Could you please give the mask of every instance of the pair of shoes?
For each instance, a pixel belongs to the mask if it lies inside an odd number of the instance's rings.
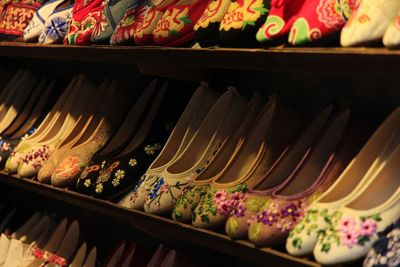
[[[162,148],[184,107],[187,97],[187,92],[176,93],[166,81],[156,86],[157,82],[153,81],[143,93],[142,97],[138,101],[132,108],[125,121],[124,126],[120,128],[122,136],[129,129],[134,129],[129,136],[122,139],[126,141],[117,148],[111,153],[100,153],[95,156],[90,164],[87,165],[81,174],[77,184],[78,191],[84,192],[102,198],[109,197],[114,198],[135,186],[139,179],[146,171],[159,154]],[[116,141],[121,138],[116,136]],[[176,101],[179,96],[180,101]],[[174,106],[170,105],[174,102]]]
[[[258,41],[266,46],[274,46],[287,42],[291,45],[295,46],[309,44],[318,41],[326,42],[338,39],[340,31],[350,17],[353,11],[356,10],[359,2],[358,0],[345,1],[325,0],[272,0],[269,14],[264,24],[258,31],[256,36]]]
[[[398,22],[398,17],[400,13],[400,2],[391,0],[383,1],[377,1],[363,0],[353,17],[348,21],[341,34],[341,42],[342,46],[356,46],[373,44],[383,42],[384,45],[392,48],[400,45],[400,28]]]
[[[323,264],[339,264],[353,261],[363,258],[371,247],[374,241],[378,240],[378,234],[400,217],[399,200],[399,190],[398,179],[395,174],[398,170],[397,162],[400,156],[399,143],[399,130],[398,125],[400,113],[400,109],[396,109],[376,131],[354,159],[343,172],[334,184],[315,201],[307,210],[304,217],[290,234],[285,245],[289,253],[295,255],[306,255],[313,252],[317,261]]]
[[[23,39],[27,42],[37,42],[45,44],[56,43],[62,43],[66,34],[70,20],[73,4],[72,0],[51,0],[38,9],[27,27],[24,31]]]
[[[127,195],[120,203],[122,206],[137,209],[143,209],[145,198],[150,191],[143,183],[143,182],[151,184],[157,179],[157,175],[163,171],[172,162],[178,157],[187,146],[190,141],[209,110],[215,103],[219,95],[208,87],[207,83],[202,83],[193,95],[178,121],[176,125],[160,153],[146,171],[145,175],[142,175],[133,192]]]

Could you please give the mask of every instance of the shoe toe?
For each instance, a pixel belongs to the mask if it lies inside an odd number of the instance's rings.
[[[31,177],[37,174],[39,170],[40,166],[38,166],[34,167],[33,164],[29,163],[21,163],[18,168],[18,175],[21,177]]]
[[[242,217],[230,217],[227,221],[225,226],[225,230],[229,237],[233,239],[247,239],[249,226],[249,221],[251,217],[251,215],[250,214],[246,214]]]
[[[280,245],[284,243],[289,233],[289,231],[276,228],[279,226],[264,224],[260,222],[255,221],[250,224],[248,234],[249,240],[255,245],[260,247],[267,246],[276,245]]]

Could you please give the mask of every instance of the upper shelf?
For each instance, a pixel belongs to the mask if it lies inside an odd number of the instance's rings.
[[[273,266],[308,266],[321,267],[316,262],[303,258],[297,258],[281,251],[270,248],[255,248],[250,242],[244,241],[234,241],[230,239],[225,235],[207,230],[196,228],[190,225],[179,223],[167,218],[149,214],[142,211],[127,209],[111,202],[98,199],[71,191],[66,189],[57,188],[49,185],[43,184],[31,179],[22,179],[14,176],[10,176],[0,170],[0,185],[5,185],[19,188],[25,191],[41,195],[45,197],[50,201],[53,199],[75,206],[106,215],[111,216],[116,219],[130,224],[139,230],[161,237],[169,238],[172,237],[176,240],[192,243],[244,259],[250,262],[264,265],[267,263]]]
[[[93,62],[111,62],[130,63],[144,65],[170,66],[183,67],[206,68],[241,69],[253,70],[302,71],[314,70],[319,71],[337,71],[397,73],[400,69],[400,51],[383,48],[287,48],[252,49],[209,48],[181,48],[159,47],[111,46],[82,46],[48,45],[31,44],[12,42],[0,42],[0,57],[9,57],[43,59],[70,60]]]

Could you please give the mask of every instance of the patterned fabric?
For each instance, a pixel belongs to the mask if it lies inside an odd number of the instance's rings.
[[[68,264],[67,260],[61,257],[46,251],[44,251],[36,247],[32,249],[32,255],[36,258],[41,260],[44,262],[39,266],[47,266],[47,264],[52,263],[57,265],[61,267],[66,267]]]
[[[294,21],[289,34],[289,43],[293,45],[301,45],[339,32],[349,18],[353,10],[357,8],[359,0],[313,0],[305,3]]]
[[[375,242],[365,258],[363,266],[366,267],[395,267],[400,266],[400,219],[395,223],[397,224],[392,225],[387,228],[381,233],[379,233],[380,238]]]
[[[39,37],[39,43],[46,44],[62,43],[68,31],[69,24],[71,20],[72,7],[62,11],[56,12],[49,17],[46,21],[45,26],[43,31]]]
[[[101,11],[105,5],[109,1],[105,0],[79,0],[75,2],[74,7],[72,11],[72,16],[69,29],[64,41],[66,44],[75,45],[87,45],[92,43],[91,38],[92,32],[96,32],[95,33],[103,31],[105,24],[104,18],[102,19],[101,15]]]
[[[124,16],[115,29],[110,41],[112,45],[133,43],[136,36],[141,38],[143,37],[143,33],[141,29],[147,13],[151,9],[150,1],[146,1],[142,5],[138,7],[135,5],[128,8],[125,13]]]
[[[22,37],[25,30],[33,16],[38,7],[40,7],[40,2],[33,2],[29,4],[22,3],[14,3],[7,5],[1,19],[0,26],[0,32],[10,37],[15,38]]]
[[[163,15],[163,17],[158,21],[157,25],[154,30],[153,35],[154,40],[158,45],[178,46],[186,42],[191,41],[194,37],[194,32],[193,28],[195,24],[200,18],[204,12],[209,2],[205,1],[197,0],[198,1],[193,1],[193,3],[189,5],[179,5],[173,6],[167,9]]]

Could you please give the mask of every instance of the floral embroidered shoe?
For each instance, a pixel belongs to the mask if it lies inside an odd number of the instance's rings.
[[[101,13],[98,21],[96,21],[95,29],[92,33],[91,39],[93,43],[101,43],[108,42],[116,27],[123,17],[125,12],[128,7],[134,8],[140,5],[140,0],[133,1],[123,0],[110,0],[104,7]]]
[[[6,6],[2,14],[0,22],[0,33],[2,34],[2,38],[8,40],[23,40],[24,31],[27,27],[34,15],[36,10],[42,5],[43,1],[30,1],[25,0],[21,1],[10,1],[11,3]]]
[[[54,127],[49,131],[43,139],[31,146],[24,147],[19,151],[25,154],[19,165],[17,170],[19,177],[31,177],[37,174],[40,169],[49,158],[54,151],[57,150],[64,140],[66,140],[73,130],[75,125],[79,122],[79,118],[85,110],[84,104],[86,103],[94,93],[89,86],[85,86],[85,92],[79,92],[79,101],[73,104],[73,109],[71,114],[66,112],[62,114],[65,120],[60,122],[57,126],[61,126],[60,128]],[[80,114],[74,118],[74,113]],[[16,155],[12,153],[10,157],[15,157]]]
[[[386,47],[391,48],[398,48],[400,45],[400,12],[399,12],[396,17],[388,27],[383,37],[383,43]]]
[[[95,197],[102,197],[119,194],[135,186],[139,179],[146,171],[159,154],[162,148],[184,107],[186,98],[182,92],[176,93],[171,89],[167,89],[167,83],[164,83],[159,90],[143,122],[137,132],[124,149],[117,154],[102,162],[99,175],[93,187],[94,191],[93,193]],[[182,101],[177,104],[176,101],[178,95]],[[174,100],[176,104],[172,108],[170,104]]]
[[[211,0],[208,5],[206,9],[200,18],[194,26],[195,36],[197,41],[201,47],[205,47],[217,45],[219,42],[219,26],[231,3],[231,0]]]
[[[270,0],[239,0],[235,1],[232,1],[226,14],[221,22],[219,30],[219,36],[222,43],[227,46],[244,46],[244,47],[257,45],[256,44],[255,34],[267,17],[270,7]]]
[[[145,16],[150,9],[153,5],[151,1],[145,0],[139,7],[136,2],[132,4],[127,8],[123,17],[118,24],[115,29],[110,39],[110,45],[125,45],[134,44],[134,40],[135,36],[139,34],[139,30],[143,23]]]
[[[160,177],[156,183],[151,189],[145,201],[144,208],[146,212],[156,214],[167,214],[171,212],[180,196],[182,191],[189,187],[192,180],[196,178],[209,164],[226,141],[227,142],[232,136],[234,131],[241,123],[245,115],[247,101],[234,90],[230,89],[223,95],[220,98],[204,119],[193,138],[178,158],[162,172]]]
[[[209,185],[213,179],[226,165],[230,157],[240,143],[242,137],[246,134],[249,128],[259,113],[263,102],[261,98],[256,96],[250,100],[246,108],[246,116],[243,120],[238,130],[230,140],[220,148],[215,157],[199,175],[195,178],[193,180],[191,184],[186,190],[181,192],[182,196],[177,201],[172,213],[172,216],[174,220],[187,223],[191,222],[192,215],[194,210],[197,206],[201,198],[207,191]]]
[[[77,0],[74,5],[72,12],[72,16],[68,32],[65,38],[64,43],[71,45],[87,45],[91,44],[91,37],[93,32],[101,32],[104,26],[104,22],[100,24],[101,13],[105,4],[109,1],[105,0]]]
[[[208,4],[208,1],[196,0],[181,0],[174,5],[169,7],[165,12],[162,17],[157,23],[157,25],[154,29],[153,34],[153,38],[156,44],[167,46],[178,46],[191,41],[194,39],[194,25],[200,18],[204,12]]]
[[[46,21],[50,15],[52,15],[57,7],[67,2],[69,6],[70,4],[65,0],[52,0],[46,3],[36,11],[32,19],[27,27],[24,31],[24,36],[23,34],[24,41],[31,42],[32,42],[36,41],[41,33],[44,29],[44,26]]]
[[[219,174],[215,177],[207,191],[201,199],[193,214],[192,220],[192,224],[197,227],[206,228],[216,228],[225,224],[228,217],[231,213],[238,212],[235,208],[246,192],[254,186],[263,173],[269,169],[285,149],[287,145],[291,140],[298,127],[298,123],[293,114],[283,106],[275,99],[267,103],[250,130],[241,142],[243,142],[230,157],[227,164]]]
[[[398,145],[389,158],[387,163],[375,176],[361,194],[360,194],[349,203],[337,210],[333,215],[329,216],[331,223],[323,233],[319,237],[313,251],[315,259],[322,264],[340,264],[361,259],[365,256],[374,243],[379,237],[378,233],[384,231],[386,227],[396,222],[400,215],[400,181],[395,173],[399,173],[400,148]]]
[[[333,106],[328,104],[313,120],[294,145],[290,146],[288,152],[284,153],[272,168],[266,172],[263,177],[239,202],[240,212],[231,214],[226,224],[225,229],[226,233],[233,239],[248,239],[248,229],[252,218],[254,218],[269,201],[272,193],[281,183],[285,181],[301,162],[303,157],[308,153],[309,148],[313,146],[313,145],[324,129],[332,114],[333,110]]]
[[[328,41],[339,40],[340,36],[340,31],[349,18],[353,11],[357,9],[360,0],[341,1],[329,0],[315,0],[313,1],[308,1],[302,6],[291,27],[289,35],[289,44],[297,46],[314,42],[318,40]]]
[[[77,80],[75,77],[71,82],[69,86],[65,89],[62,95],[58,100],[50,112],[46,116],[41,123],[37,126],[37,130],[32,134],[25,138],[24,139],[24,143],[32,143],[39,140],[46,134],[56,121],[61,113],[55,111],[62,109],[65,103],[70,96],[71,91],[72,92]],[[17,171],[18,166],[20,162],[23,158],[23,154],[17,152],[17,145],[23,142],[18,142],[15,147],[9,148],[7,144],[3,151],[8,154],[2,155],[2,165],[4,165],[7,160],[9,165],[5,167],[5,170],[13,173]],[[26,133],[26,131],[20,131],[17,129],[14,130],[18,131],[14,133],[13,138],[17,138]],[[12,158],[10,153],[16,154]],[[8,158],[5,156],[10,155]]]
[[[68,29],[71,19],[73,7],[73,3],[71,5],[63,7],[57,8],[52,15],[47,18],[45,22],[43,31],[39,35],[38,42],[42,44],[60,44],[64,42],[64,39],[68,31]]]
[[[145,5],[142,10],[144,12],[139,15],[144,17],[139,19],[137,26],[134,33],[134,40],[135,44],[141,46],[146,45],[150,45],[154,44],[153,36],[153,32],[157,25],[158,21],[162,18],[165,11],[170,7],[176,4],[180,0],[166,0],[162,1],[146,1]]]
[[[372,247],[369,251],[363,263],[363,267],[385,267],[383,266],[391,267],[395,267],[400,265],[400,244],[399,240],[400,232],[400,219],[394,224],[393,224],[388,227],[382,232],[378,233],[379,239],[374,243]]]
[[[151,105],[150,100],[157,88],[157,81],[156,79],[149,83],[149,84],[136,102],[132,107],[121,126],[109,142],[94,156],[89,164],[83,170],[77,182],[76,188],[80,193],[89,194],[93,194],[93,186],[96,182],[100,174],[101,166],[105,167],[105,160],[113,156],[113,154],[117,153],[125,149],[129,142],[134,136],[136,134],[137,130],[144,120],[146,107]],[[38,177],[40,180],[40,171]],[[53,173],[50,171],[46,173]]]
[[[68,111],[80,111],[80,107],[78,108],[75,103],[79,93],[77,89],[81,86],[85,86],[90,92],[92,85],[86,81],[82,76],[79,80],[73,80],[68,89],[68,98],[61,101],[59,108],[62,108],[64,112],[58,112],[49,116],[50,121],[46,120],[46,123],[34,134],[18,144],[18,146],[12,151],[10,156],[7,160],[5,167],[5,170],[9,173],[13,173],[17,172],[20,165],[29,153],[32,154],[32,161],[29,154],[26,162],[24,163],[35,162],[38,170],[41,166],[41,162],[46,160],[49,155],[49,149],[46,145],[50,143],[55,144],[52,142],[58,141],[66,134],[67,130],[72,128],[75,120],[72,116],[68,114]],[[40,145],[40,143],[45,141],[47,144]],[[34,155],[35,151],[41,154],[36,154],[36,158]],[[66,129],[64,131],[60,129]]]
[[[290,232],[304,216],[305,209],[323,192],[335,181],[357,150],[361,142],[353,142],[360,136],[359,131],[363,125],[353,125],[347,126],[349,122],[349,111],[347,110],[333,118],[328,127],[309,154],[303,159],[304,163],[300,164],[294,171],[286,181],[273,192],[269,201],[260,211],[257,215],[250,219],[250,224],[248,234],[250,241],[258,246],[280,245],[285,242]]]
[[[273,46],[282,44],[287,42],[287,38],[294,21],[297,17],[297,15],[302,7],[306,0],[271,0],[271,8],[268,16],[265,22],[262,26],[258,31],[256,35],[256,39],[261,43],[267,46]]]
[[[126,114],[125,106],[122,94],[118,94],[117,85],[114,81],[106,90],[101,107],[102,112],[98,116],[94,115],[94,120],[92,120],[82,136],[79,137],[61,159],[59,164],[54,170],[51,176],[51,182],[53,186],[66,187],[75,185],[81,172],[90,161],[93,155],[103,147],[108,142],[115,132],[115,131],[122,120],[121,114]],[[113,104],[107,100],[111,98],[115,99]]]
[[[398,144],[399,129],[397,125],[400,119],[400,109],[396,109],[375,132],[358,154],[346,168],[333,185],[316,200],[314,204],[307,208],[305,216],[291,232],[286,242],[286,248],[289,253],[293,255],[300,256],[311,254],[314,247],[317,241],[319,233],[323,233],[330,223],[330,218],[333,214],[337,213],[337,209],[346,204],[362,192],[370,179],[386,164],[386,160]]]
[[[346,24],[341,33],[341,45],[346,47],[351,46],[356,46],[373,43],[378,41],[380,44],[385,32],[389,26],[395,19],[400,9],[400,2],[393,0],[381,0],[379,1],[363,0],[360,4],[358,9],[352,17]]]
[[[143,209],[144,207],[145,197],[150,193],[151,185],[154,185],[163,171],[181,154],[188,144],[206,115],[215,103],[218,97],[217,93],[210,89],[206,83],[202,83],[195,92],[185,109],[171,134],[159,155],[152,163],[147,171],[139,180],[133,191],[124,197],[119,204],[125,207],[135,209]]]

